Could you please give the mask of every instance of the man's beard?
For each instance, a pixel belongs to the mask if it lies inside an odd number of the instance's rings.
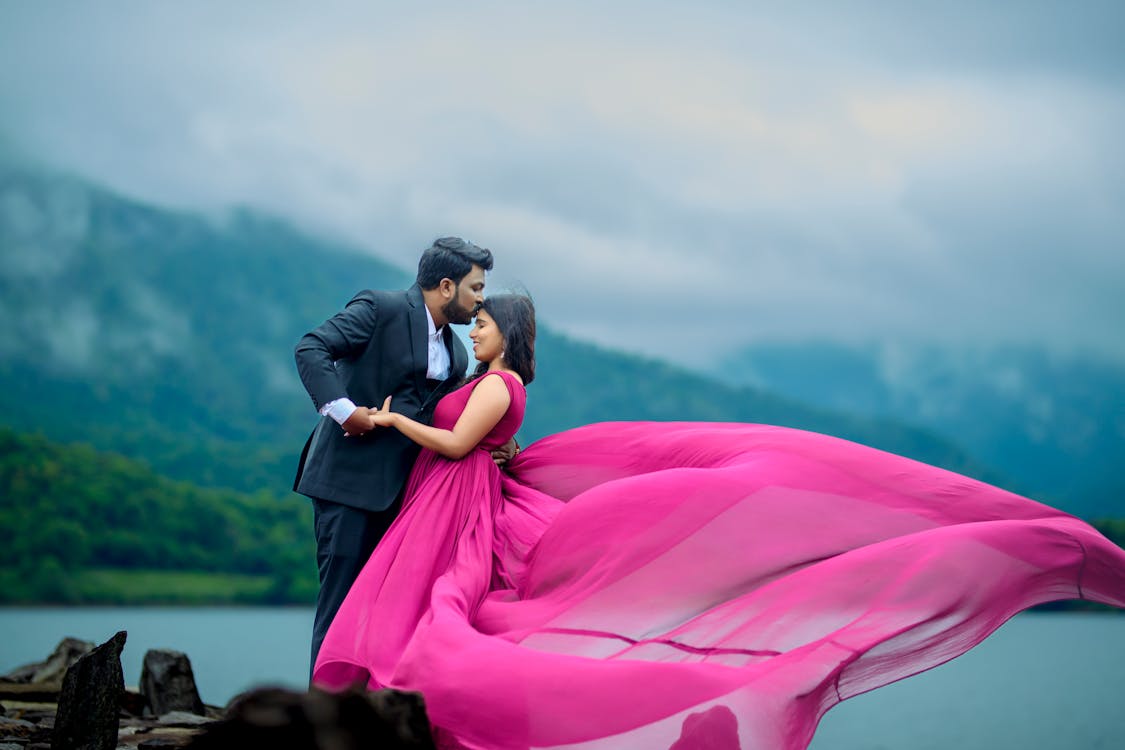
[[[448,322],[455,324],[467,324],[471,322],[480,306],[475,304],[472,309],[465,308],[459,302],[456,296],[443,306],[442,311]]]

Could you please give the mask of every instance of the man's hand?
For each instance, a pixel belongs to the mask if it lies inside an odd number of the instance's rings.
[[[394,413],[390,411],[391,396],[387,396],[381,408],[358,407],[341,426],[344,430],[347,437],[363,435],[377,427],[386,427],[393,426]]]
[[[492,457],[497,466],[503,467],[509,460],[520,452],[520,447],[513,436],[506,444],[491,452]]]
[[[363,435],[372,430],[376,426],[371,416],[371,411],[368,407],[358,406],[347,419],[341,424],[346,436],[350,437]]]

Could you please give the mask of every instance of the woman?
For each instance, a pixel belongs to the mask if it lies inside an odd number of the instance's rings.
[[[572,430],[539,441],[509,463],[510,476],[501,476],[486,451],[513,436],[524,414],[525,386],[534,376],[534,310],[525,297],[501,296],[488,299],[470,336],[480,365],[473,381],[441,400],[431,429],[383,409],[374,419],[379,425],[400,430],[424,447],[409,481],[403,512],[368,562],[332,625],[314,671],[314,683],[335,689],[363,679],[371,686],[421,691],[443,746],[475,748],[805,748],[823,712],[848,697],[942,663],[974,646],[1012,615],[1039,602],[1078,597],[1125,607],[1125,554],[1083,522],[1053,509],[953,473],[823,435],[763,425],[680,423],[605,423]]]

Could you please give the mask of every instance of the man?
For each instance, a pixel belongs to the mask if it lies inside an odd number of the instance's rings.
[[[303,337],[295,348],[298,373],[321,416],[301,455],[294,490],[313,500],[320,586],[315,613],[312,647],[313,665],[328,627],[354,580],[399,511],[403,487],[420,448],[394,430],[370,430],[367,404],[380,404],[390,394],[394,410],[428,423],[439,398],[457,385],[467,371],[468,359],[465,349],[448,324],[469,324],[483,300],[486,272],[493,268],[492,252],[456,237],[439,238],[420,257],[416,284],[405,291],[362,291],[340,312]]]

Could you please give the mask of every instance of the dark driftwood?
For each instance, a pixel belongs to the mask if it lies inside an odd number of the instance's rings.
[[[0,701],[11,701],[33,703],[57,703],[62,686],[61,681],[41,683],[6,683],[0,682]]]

